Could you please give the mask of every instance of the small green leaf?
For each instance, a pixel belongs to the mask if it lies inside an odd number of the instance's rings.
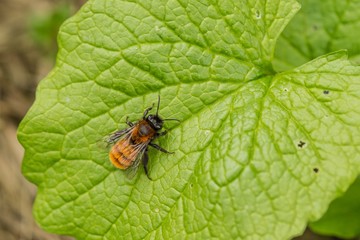
[[[299,12],[289,24],[281,35],[277,43],[276,47],[274,65],[276,70],[282,71],[291,69],[327,53],[343,49],[347,49],[351,60],[359,65],[360,61],[360,31],[357,30],[360,28],[360,0],[346,1],[341,0],[325,1],[299,0],[302,6]]]
[[[360,221],[359,217],[360,213],[360,178],[357,179],[350,187],[344,195],[337,199],[333,201],[329,207],[329,209],[323,217],[318,221],[311,223],[310,226],[312,230],[318,233],[326,235],[332,235],[337,236],[341,238],[354,238],[360,235]]]
[[[348,62],[344,51],[326,55],[293,70],[275,75],[271,63],[276,39],[300,6],[294,1],[224,1],[220,3],[192,1],[92,1],[88,2],[79,13],[64,24],[59,33],[59,51],[56,67],[39,85],[36,101],[19,128],[19,139],[25,149],[23,174],[39,188],[34,208],[35,218],[42,227],[52,232],[74,236],[80,239],[236,239],[287,239],[301,233],[309,220],[316,220],[324,213],[329,203],[349,186],[360,170],[359,146],[360,142],[360,88],[358,78],[360,70]],[[150,174],[154,181],[149,181],[142,170],[135,179],[129,182],[122,171],[114,168],[108,159],[108,149],[101,144],[103,138],[115,130],[126,127],[125,120],[128,115],[132,122],[141,118],[144,109],[156,101],[159,92],[161,96],[160,116],[181,119],[181,124],[167,122],[168,135],[158,139],[157,143],[176,154],[168,155],[150,149]]]

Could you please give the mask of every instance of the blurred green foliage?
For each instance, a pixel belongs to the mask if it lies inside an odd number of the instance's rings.
[[[59,29],[62,23],[67,19],[74,13],[74,9],[70,3],[62,3],[56,5],[52,10],[43,14],[36,14],[31,16],[29,20],[29,33],[31,38],[38,48],[47,56],[54,58],[56,54],[57,50],[57,42],[56,40]]]

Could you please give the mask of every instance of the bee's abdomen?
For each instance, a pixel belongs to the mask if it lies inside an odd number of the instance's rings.
[[[120,144],[115,144],[112,148],[109,154],[109,157],[111,161],[114,166],[120,169],[126,169],[130,166],[132,165],[133,160],[131,156],[131,149],[126,148],[122,148],[122,145]]]

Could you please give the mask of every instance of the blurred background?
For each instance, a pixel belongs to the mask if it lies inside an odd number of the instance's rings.
[[[0,131],[0,240],[57,239],[72,239],[49,234],[39,228],[34,221],[32,214],[32,206],[36,191],[36,187],[25,179],[21,173],[21,165],[23,150],[16,138],[17,127],[34,100],[36,87],[38,83],[52,68],[55,62],[56,50],[56,38],[59,27],[63,21],[71,16],[84,4],[86,0],[31,0],[0,0]]]
[[[29,108],[33,104],[37,84],[54,66],[57,49],[56,40],[58,29],[62,22],[71,16],[84,4],[85,0],[4,0],[0,0],[0,111],[0,240],[57,239],[73,239],[68,237],[63,237],[47,233],[39,228],[34,221],[32,214],[32,206],[36,192],[36,187],[27,181],[21,174],[21,165],[23,150],[16,137],[17,127]],[[336,238],[317,236],[307,230],[303,236],[296,238],[298,240],[304,239],[327,240]]]

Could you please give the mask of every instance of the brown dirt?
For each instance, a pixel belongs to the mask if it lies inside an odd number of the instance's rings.
[[[27,181],[21,174],[21,163],[23,155],[23,149],[17,140],[16,136],[17,126],[31,105],[34,100],[35,89],[38,82],[41,79],[49,72],[53,65],[53,59],[46,55],[41,47],[34,43],[29,34],[29,20],[34,16],[42,16],[52,11],[59,4],[71,4],[74,10],[80,7],[82,1],[69,1],[35,0],[31,1],[25,0],[1,0],[0,15],[0,214],[0,239],[9,240],[16,240],[45,239],[49,240],[62,239],[73,239],[68,237],[59,236],[47,233],[38,227],[35,222],[32,215],[32,206],[36,192],[36,187]]]

